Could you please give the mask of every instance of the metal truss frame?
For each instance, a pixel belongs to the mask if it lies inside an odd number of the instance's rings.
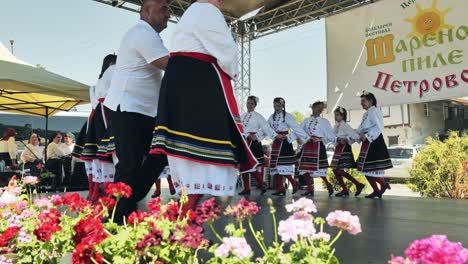
[[[230,26],[234,37],[239,46],[240,58],[240,75],[235,84],[235,94],[241,111],[245,110],[245,102],[250,94],[251,86],[251,72],[250,68],[251,54],[251,41],[275,33],[332,15],[337,14],[358,7],[375,2],[380,0],[284,0],[279,2],[271,7],[260,9],[258,13],[251,17],[243,20],[225,15],[226,20]],[[135,12],[139,12],[140,0],[92,0],[94,1],[110,5],[119,8]],[[173,0],[170,5],[172,17],[171,21],[176,23],[190,4],[191,0]],[[273,4],[274,0],[270,0]]]

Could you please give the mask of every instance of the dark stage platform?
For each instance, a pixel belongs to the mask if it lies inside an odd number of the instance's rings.
[[[359,216],[363,232],[355,236],[345,233],[336,245],[337,249],[337,255],[343,264],[361,264],[370,263],[383,264],[387,262],[391,254],[401,255],[411,241],[429,236],[433,234],[446,234],[451,241],[461,241],[466,248],[468,244],[468,200],[455,200],[401,197],[395,196],[386,196],[381,200],[372,200],[361,197],[338,198],[334,197],[329,198],[325,192],[317,192],[313,198],[318,210],[317,216],[326,217],[330,211],[340,209],[349,211],[353,214]],[[266,195],[261,197],[254,191],[247,199],[255,202],[263,208],[254,219],[254,226],[264,228],[266,237],[270,242],[273,236],[272,229],[272,222],[267,203],[267,198],[271,197],[276,207],[278,220],[289,217],[284,206],[294,198],[299,199],[300,195],[280,197]],[[228,199],[217,199],[224,209],[229,204],[235,203],[240,199],[239,195]],[[224,218],[216,223],[217,231],[223,231],[228,219]],[[168,190],[163,190],[163,200],[167,202],[170,198],[177,199],[177,196],[169,196]],[[249,242],[255,251],[259,250],[253,237],[248,237]],[[206,236],[213,241],[216,241],[210,230],[206,227]],[[328,228],[326,232],[336,233],[334,228]],[[139,207],[143,210],[144,206],[142,203]],[[151,199],[148,195],[147,202]]]
[[[438,199],[393,196],[386,196],[381,200],[372,200],[361,197],[350,197],[344,198],[330,197],[324,192],[317,192],[313,200],[319,212],[314,215],[326,218],[329,212],[337,209],[350,211],[354,215],[358,215],[362,226],[362,233],[354,236],[344,233],[336,245],[337,250],[336,254],[339,258],[342,264],[386,264],[391,254],[402,255],[407,246],[414,240],[428,237],[433,234],[446,234],[450,241],[461,241],[466,248],[468,244],[468,200],[460,200]],[[273,236],[272,229],[272,220],[268,210],[267,198],[272,198],[276,208],[278,221],[285,219],[289,216],[284,207],[293,199],[300,199],[300,195],[273,196],[267,195],[263,196],[257,195],[258,191],[253,191],[251,195],[245,197],[251,201],[256,201],[262,208],[259,214],[255,217],[253,222],[255,227],[264,229],[267,241],[272,241]],[[240,200],[240,195],[230,198],[218,198],[218,202],[223,208]],[[215,224],[217,231],[222,233],[226,224],[231,220],[224,217]],[[255,253],[260,251],[255,242],[254,238],[248,235],[247,239]],[[168,189],[163,189],[163,202],[172,199],[177,199],[177,196],[170,196]],[[148,196],[138,207],[142,210],[146,210],[145,203],[151,200],[151,192]],[[212,241],[216,241],[209,228],[205,228],[206,237]],[[325,232],[336,234],[336,229],[325,226]],[[86,191],[80,193],[86,196]]]

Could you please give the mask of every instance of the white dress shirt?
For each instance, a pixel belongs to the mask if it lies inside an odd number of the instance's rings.
[[[173,34],[171,52],[195,52],[207,54],[216,58],[218,64],[224,72],[228,74],[232,79],[236,79],[239,73],[239,54],[237,45],[234,40],[221,11],[211,3],[205,3],[195,2],[187,9],[177,24]]]
[[[95,89],[95,100],[97,100],[101,98],[106,98],[108,90],[109,90],[114,73],[115,69],[115,65],[111,65],[105,71],[100,79],[98,79]]]
[[[292,133],[289,133],[287,137],[288,141],[291,143],[298,138],[304,142],[308,140],[309,138],[305,131],[299,126],[292,115],[287,112],[284,119],[283,117],[283,113],[277,113],[276,116],[274,114],[269,117],[268,122],[271,128],[276,132],[289,132],[290,128],[292,131]]]
[[[271,139],[275,138],[277,134],[269,125],[265,119],[262,115],[254,111],[250,112],[247,112],[241,115],[241,119],[243,124],[244,130],[244,136],[247,137],[251,133],[257,133],[256,138],[257,136],[257,141],[261,141],[266,137],[270,137]]]
[[[302,122],[301,126],[303,130],[307,133],[309,137],[316,137],[327,140],[334,143],[336,142],[336,136],[330,123],[327,119],[320,117],[312,117],[314,116],[307,118]]]
[[[371,142],[375,140],[381,134],[383,129],[384,129],[384,124],[383,115],[380,110],[376,107],[372,105],[363,116],[363,118],[359,127],[356,132],[360,134],[362,133],[366,135],[367,139]]]
[[[17,148],[14,137],[10,137],[7,141],[3,140],[0,140],[0,153],[9,153],[10,157],[12,160],[16,160],[17,159],[16,154],[17,156]]]
[[[33,162],[38,159],[41,160],[43,159],[43,154],[41,149],[39,145],[33,145],[30,143],[29,143],[22,153],[21,156],[21,160],[24,162]]]
[[[334,125],[334,132],[337,138],[341,138],[346,139],[348,140],[349,144],[353,144],[355,142],[359,141],[359,134],[346,122],[342,120]]]
[[[162,70],[152,65],[151,63],[163,57],[168,56],[168,51],[165,47],[159,33],[154,30],[147,22],[140,20],[137,24],[128,31],[124,36],[119,49],[113,77],[106,98],[104,105],[115,112],[120,104],[121,112],[133,112],[152,117],[156,117],[162,74]]]
[[[63,157],[64,155],[64,154],[59,146],[59,145],[54,142],[52,142],[48,145],[47,150],[47,159],[59,159]]]

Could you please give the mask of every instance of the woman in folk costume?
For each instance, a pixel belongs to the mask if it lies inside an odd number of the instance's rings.
[[[298,184],[293,177],[294,173],[294,165],[296,161],[296,156],[292,144],[296,140],[307,141],[308,137],[304,130],[298,125],[293,116],[285,111],[285,100],[279,97],[274,99],[274,105],[275,113],[271,115],[268,121],[271,127],[277,134],[273,142],[270,157],[270,174],[274,176],[274,187],[277,191],[271,194],[274,195],[285,195],[285,188],[282,176],[285,176],[290,182],[293,188],[293,195],[298,191]],[[288,132],[292,129],[292,133]]]
[[[334,112],[335,119],[336,123],[334,128],[334,132],[338,140],[335,149],[331,165],[331,167],[342,189],[342,191],[334,195],[337,197],[349,196],[349,192],[343,180],[343,177],[355,184],[356,188],[355,196],[357,196],[361,193],[365,186],[365,185],[359,182],[347,172],[348,169],[357,167],[356,165],[351,145],[359,140],[359,134],[346,122],[347,118],[347,110],[339,106]]]
[[[361,106],[367,111],[363,117],[357,132],[360,136],[361,146],[361,150],[357,162],[357,170],[366,176],[366,177],[374,191],[365,198],[373,198],[378,197],[380,200],[382,196],[387,189],[391,189],[389,184],[384,181],[384,171],[393,167],[382,133],[384,126],[383,116],[381,112],[377,107],[377,98],[371,93],[364,91],[361,97]],[[377,182],[380,186],[380,189],[377,184]]]
[[[255,171],[242,174],[242,178],[244,186],[244,190],[238,194],[241,195],[249,195],[251,191],[250,188],[250,179],[249,174],[252,174],[256,180],[257,188],[262,190],[261,191],[262,196],[267,190],[263,180],[263,172],[262,168],[265,164],[265,160],[263,148],[261,142],[265,135],[275,139],[277,134],[271,128],[263,116],[255,111],[255,109],[258,103],[258,97],[254,96],[249,96],[247,100],[247,108],[248,112],[242,114],[241,118],[244,128],[244,135],[251,150],[259,164],[255,170]]]
[[[231,82],[238,74],[238,49],[221,11],[224,0],[200,0],[192,2],[177,24],[173,34],[172,50],[161,87],[156,125],[150,154],[167,154],[173,182],[177,190],[187,194],[189,200],[182,208],[183,213],[195,208],[198,201],[204,194],[219,196],[234,195],[239,169],[242,174],[257,167],[257,162],[243,137],[243,130]]]
[[[170,169],[169,166],[166,166],[158,177],[158,178],[155,182],[155,191],[151,197],[154,198],[159,197],[161,194],[161,179],[166,178],[169,186],[170,194],[173,195],[177,192],[176,191],[174,187],[170,173]]]
[[[94,107],[87,122],[81,131],[73,152],[74,156],[79,158],[84,161],[89,182],[89,188],[88,199],[92,201],[98,200],[100,196],[100,192],[99,187],[101,183],[113,182],[114,168],[112,157],[112,142],[108,141],[109,136],[108,125],[110,120],[104,109],[103,103],[113,75],[114,67],[117,57],[116,55],[107,55],[103,61],[102,70],[95,88],[91,95],[91,102]],[[109,147],[109,152],[106,148]]]
[[[326,178],[329,165],[324,140],[335,143],[337,141],[331,125],[328,120],[319,116],[323,113],[324,103],[319,101],[311,105],[311,107],[313,112],[311,117],[305,119],[301,125],[302,129],[306,132],[309,138],[310,139],[303,144],[300,154],[299,152],[299,171],[300,175],[303,175],[307,186],[307,191],[301,195],[304,196],[314,196],[314,187],[312,177],[321,177],[327,187],[329,196],[333,195],[333,187]]]

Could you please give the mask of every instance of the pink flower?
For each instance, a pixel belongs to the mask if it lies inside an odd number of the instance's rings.
[[[227,238],[225,237],[223,238],[223,242],[215,251],[215,256],[222,257],[228,257],[230,253],[231,253],[241,259],[245,259],[249,257],[252,253],[252,250],[250,246],[247,242],[244,237],[231,237]]]
[[[53,205],[51,201],[47,198],[39,198],[35,200],[34,201],[34,205],[35,205],[41,208],[45,208],[52,207]]]
[[[21,195],[22,191],[22,187],[20,186],[13,186],[15,187],[11,187],[9,190],[9,192],[15,195],[16,196],[17,196]]]
[[[217,203],[216,205],[215,198],[213,197],[209,199],[204,201],[196,210],[196,222],[201,225],[202,224],[212,220],[218,219],[220,214],[221,214],[221,208]]]
[[[256,202],[250,202],[243,197],[238,203],[232,206],[229,206],[226,208],[225,215],[230,216],[237,218],[238,221],[242,221],[245,217],[250,217],[258,213],[260,209],[256,204]]]
[[[281,237],[282,241],[287,243],[291,241],[296,241],[300,237],[308,238],[313,236],[316,232],[312,219],[312,217],[308,218],[309,217],[301,218],[297,218],[293,215],[286,220],[279,221],[278,233]]]
[[[346,211],[336,210],[336,211],[329,213],[329,214],[326,218],[328,225],[337,227],[343,230],[347,230],[349,234],[355,235],[361,232],[361,227],[358,216],[353,216],[350,212]]]
[[[28,185],[36,185],[38,182],[38,178],[34,176],[25,176],[27,177],[23,177],[22,180],[23,184]]]
[[[27,209],[28,203],[27,201],[22,201],[17,204],[17,208],[20,210],[24,210],[26,207]]]
[[[216,257],[223,257],[225,258],[229,256],[231,249],[231,247],[226,245],[226,240],[225,242],[223,238],[224,243],[217,247],[214,253]]]
[[[330,238],[330,234],[323,232],[319,232],[317,233],[313,235],[312,234],[312,239],[315,240],[323,240],[327,242],[329,242],[331,237]]]
[[[6,207],[6,204],[2,202],[0,202],[0,209],[2,209]],[[0,192],[0,194],[1,194],[1,193]]]
[[[192,248],[193,249],[197,249],[201,247],[204,247],[208,245],[208,241],[204,238],[203,233],[203,228],[197,225],[190,225],[183,228],[179,227],[177,228],[180,228],[179,232],[183,232],[180,234],[183,234],[178,241],[178,243],[186,247]],[[173,239],[177,239],[174,235]]]
[[[311,199],[303,198],[298,199],[300,200],[294,201],[294,199],[292,204],[285,205],[288,212],[292,212],[303,211],[307,213],[316,212],[317,212],[317,209],[315,205]]]
[[[396,256],[396,257],[392,255],[392,256],[389,262],[387,263],[390,264],[406,264],[405,261],[405,259],[404,258],[400,256]]]
[[[460,242],[450,242],[445,235],[435,235],[424,239],[414,241],[410,245],[405,251],[405,253],[409,259],[409,260],[426,264],[448,263],[455,264],[463,264],[468,263],[468,249],[464,248]]]
[[[54,205],[58,206],[62,204],[63,202],[62,196],[58,195],[55,195],[55,194],[51,196],[50,200]]]

